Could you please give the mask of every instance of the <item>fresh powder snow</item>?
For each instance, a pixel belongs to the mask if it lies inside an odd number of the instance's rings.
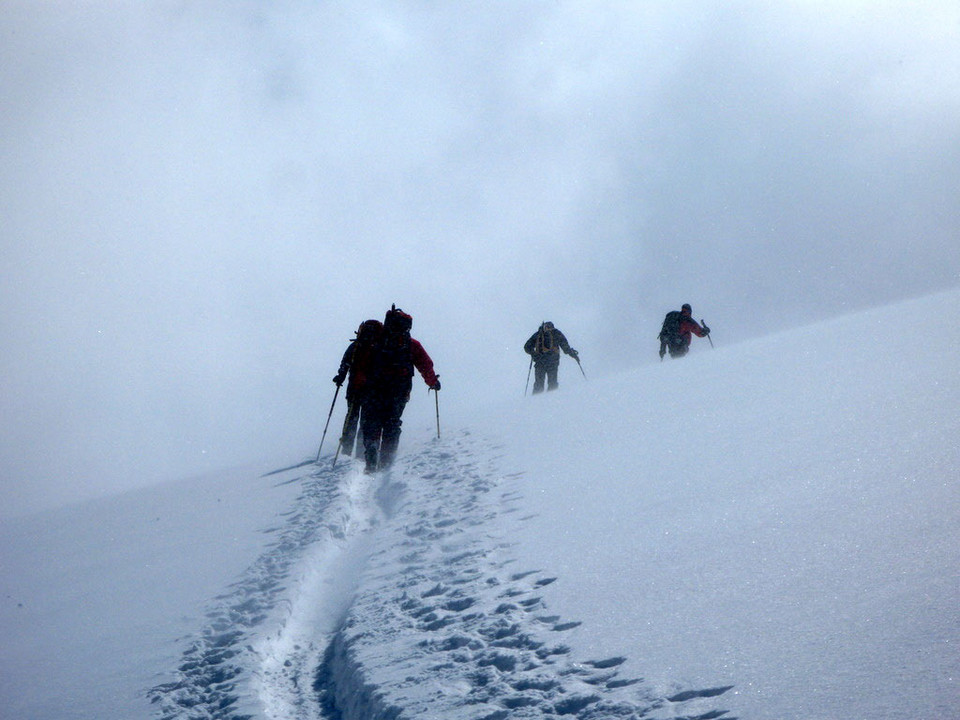
[[[411,400],[396,466],[367,476],[359,460],[324,455],[318,464],[260,477],[282,463],[172,483],[2,523],[0,703],[10,718],[218,718],[352,720],[359,718],[789,718],[956,718],[960,664],[960,496],[956,481],[960,448],[960,330],[932,320],[960,301],[958,290],[725,346],[720,321],[714,318],[715,350],[704,339],[682,360],[657,361],[655,338],[636,352],[648,361],[623,374],[586,380],[571,361],[562,363],[559,391],[526,398],[485,407],[467,407],[447,383],[440,395],[443,429],[439,439],[421,394]]]

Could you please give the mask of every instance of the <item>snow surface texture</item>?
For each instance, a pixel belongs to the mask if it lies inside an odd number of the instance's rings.
[[[960,326],[942,322],[945,309],[960,304],[960,289],[728,347],[697,341],[687,359],[657,363],[655,339],[649,338],[650,363],[620,376],[585,381],[569,362],[561,366],[561,390],[523,399],[525,364],[519,357],[517,402],[499,408],[458,408],[455,387],[441,393],[445,437],[408,409],[398,462],[390,473],[366,477],[352,459],[260,479],[267,467],[175,483],[0,524],[0,716],[28,720],[99,720],[105,717],[272,719],[625,717],[849,720],[953,720],[960,700],[960,493],[956,484],[960,453]]]
[[[720,717],[708,701],[730,688],[680,689],[660,698],[638,679],[619,675],[623,657],[574,658],[562,636],[582,623],[550,614],[539,592],[558,579],[537,569],[519,567],[501,515],[515,513],[517,497],[503,493],[494,450],[464,432],[401,460],[390,472],[367,476],[357,460],[311,473],[279,537],[210,615],[210,626],[187,651],[175,681],[157,686],[150,694],[165,718],[254,717],[315,719],[456,717],[468,720],[565,716],[573,718]],[[276,628],[258,637],[258,628]]]

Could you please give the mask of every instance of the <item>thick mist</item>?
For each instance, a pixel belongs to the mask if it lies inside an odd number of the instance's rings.
[[[15,0],[0,7],[0,242],[2,246],[2,505],[8,514],[233,465],[294,461],[315,451],[333,392],[331,377],[357,324],[396,303],[414,316],[414,333],[437,363],[445,412],[462,414],[493,397],[521,397],[527,363],[521,344],[544,319],[565,331],[592,377],[656,359],[656,335],[663,313],[687,301],[712,326],[717,344],[733,341],[960,284],[960,10],[952,3],[596,2],[459,3],[455,6],[354,2],[41,4]],[[429,401],[417,386],[408,412],[413,423]],[[567,364],[560,382],[582,381]]]

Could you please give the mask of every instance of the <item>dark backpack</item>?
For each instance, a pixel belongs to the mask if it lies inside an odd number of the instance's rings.
[[[382,323],[376,320],[367,320],[360,324],[353,342],[353,349],[351,365],[351,370],[366,376],[369,371],[370,364],[383,330]]]
[[[410,390],[414,369],[411,347],[410,331],[412,324],[412,318],[401,310],[393,307],[386,315],[383,325],[383,331],[378,340],[373,355],[373,374],[378,387],[383,390]]]
[[[556,346],[553,330],[552,328],[541,327],[538,334],[535,346],[535,354],[544,354],[554,351]]]
[[[683,317],[681,311],[674,310],[667,313],[664,320],[658,339],[663,340],[674,340],[680,337],[680,328]]]
[[[354,341],[359,345],[365,346],[369,346],[373,345],[381,333],[384,325],[378,320],[371,319],[361,323],[356,333],[356,337]]]

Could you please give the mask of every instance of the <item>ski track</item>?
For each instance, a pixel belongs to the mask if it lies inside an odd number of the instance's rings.
[[[336,468],[315,469],[301,479],[303,490],[281,526],[266,531],[278,535],[238,582],[213,601],[206,627],[188,643],[172,680],[147,692],[161,720],[253,720],[372,720],[434,718],[497,720],[532,718],[698,720],[727,717],[713,702],[730,687],[654,689],[642,680],[618,675],[624,657],[576,659],[563,634],[582,622],[551,615],[539,592],[558,578],[521,565],[509,537],[519,498],[500,489],[504,480],[494,447],[464,431],[452,438],[433,441],[399,460],[392,470],[368,477],[359,461],[345,460]]]

